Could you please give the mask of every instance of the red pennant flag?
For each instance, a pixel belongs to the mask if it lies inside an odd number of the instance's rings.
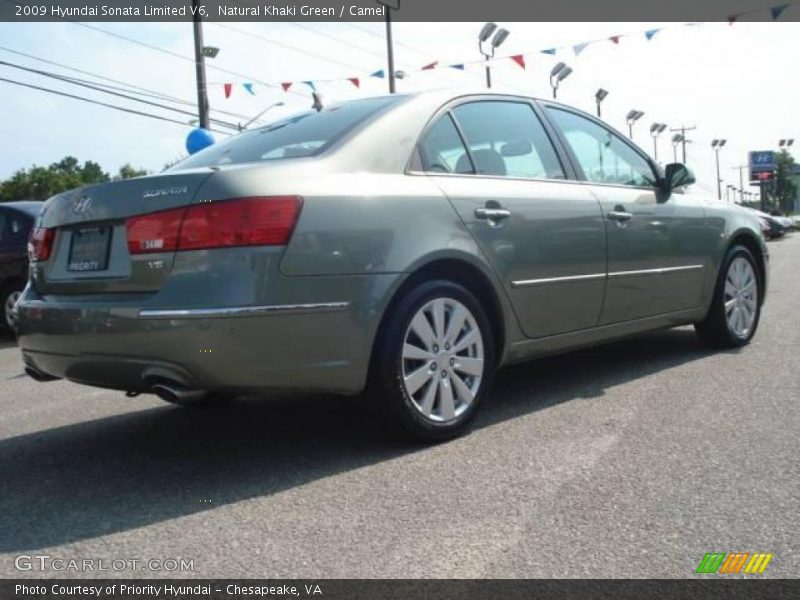
[[[348,78],[348,79],[356,88],[360,88],[360,82],[359,78]]]
[[[438,62],[439,61],[435,61],[433,62],[428,64],[422,67],[422,70],[431,70],[435,68],[437,66]]]
[[[288,91],[292,84],[292,82],[282,82],[281,85],[284,92]]]
[[[525,57],[521,54],[518,55],[510,56],[511,59],[518,64],[521,68],[525,69],[526,67],[524,58]]]
[[[620,35],[614,35],[616,36],[612,36],[608,39],[611,41],[615,44],[619,44],[620,39]]]
[[[224,84],[224,88],[225,98],[229,98],[232,92],[232,84],[230,83],[226,83]]]

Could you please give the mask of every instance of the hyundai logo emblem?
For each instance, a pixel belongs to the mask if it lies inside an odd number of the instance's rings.
[[[72,207],[73,212],[79,214],[85,213],[88,209],[91,201],[91,198],[87,195],[83,195],[75,201]]]

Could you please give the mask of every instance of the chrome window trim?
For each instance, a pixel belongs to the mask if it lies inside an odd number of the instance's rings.
[[[639,270],[609,272],[608,274],[602,273],[556,277],[527,280],[515,280],[511,282],[511,286],[515,288],[547,284],[560,283],[566,283],[578,281],[585,281],[608,278],[616,278],[630,276],[661,274],[675,272],[699,270],[704,270],[704,265],[690,265]]]
[[[313,311],[328,312],[344,310],[350,306],[350,302],[328,302],[321,303],[271,305],[236,307],[202,308],[188,309],[140,309],[138,316],[142,319],[180,319],[234,317],[249,317],[269,314]]]

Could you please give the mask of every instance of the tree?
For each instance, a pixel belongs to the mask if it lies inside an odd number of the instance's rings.
[[[126,179],[143,176],[147,175],[149,173],[143,169],[137,169],[133,167],[128,163],[119,168],[118,174],[114,178],[114,180],[119,180]]]
[[[794,172],[795,162],[791,154],[784,148],[780,152],[776,153],[776,172],[774,186],[774,193],[778,206],[782,212],[787,213],[792,211],[795,197],[797,193],[797,186],[793,178]]]
[[[44,200],[54,195],[67,190],[90,184],[110,181],[111,177],[102,168],[98,163],[91,161],[85,161],[82,166],[76,157],[67,156],[58,162],[52,164],[48,167],[33,166],[28,169],[21,169],[14,173],[8,180],[0,182],[0,201],[25,200]],[[135,169],[129,164],[125,164],[119,170],[119,174],[113,179],[124,179],[148,174],[145,170]]]

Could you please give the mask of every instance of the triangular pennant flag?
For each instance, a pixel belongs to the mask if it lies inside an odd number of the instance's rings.
[[[370,74],[371,77],[384,78],[385,76],[384,70],[381,69]]]
[[[449,65],[449,68],[457,69],[459,70],[463,70],[465,69],[465,65],[462,63],[460,64],[453,64]]]
[[[525,69],[526,67],[524,56],[521,54],[518,55],[510,56],[511,60],[512,60],[518,64],[521,68]]]
[[[590,42],[585,42],[573,46],[573,50],[576,56],[577,56],[588,46]]]
[[[230,98],[232,91],[232,87],[233,87],[231,83],[226,83],[223,85],[224,89],[224,93],[226,98]]]
[[[645,32],[645,37],[646,35],[647,40],[652,40],[652,38],[661,30],[658,28],[656,29],[652,29]]]
[[[243,86],[247,92],[248,92],[252,95],[256,95],[255,94],[252,83],[244,83]]]
[[[615,44],[619,44],[621,35],[616,35],[614,36],[609,37],[609,40],[613,42]]]
[[[428,64],[427,64],[420,69],[422,70],[430,70],[434,69],[438,65],[438,61],[434,61]]]
[[[737,15],[731,15],[727,18],[729,25],[733,25],[741,15],[739,14],[735,14]]]
[[[549,49],[541,50],[541,53],[552,55],[555,55],[557,49],[555,48],[551,48]]]
[[[780,16],[791,4],[783,4],[781,5],[777,5],[770,8],[770,12],[773,20],[777,20]]]
[[[281,85],[284,92],[288,91],[291,86],[292,86],[292,82],[282,82]]]
[[[353,77],[355,78],[348,78],[348,82],[349,80],[356,88],[360,88],[360,82],[359,78]]]
[[[314,81],[303,81],[303,83],[309,87],[312,91],[316,91],[316,88],[314,83],[312,82]]]

